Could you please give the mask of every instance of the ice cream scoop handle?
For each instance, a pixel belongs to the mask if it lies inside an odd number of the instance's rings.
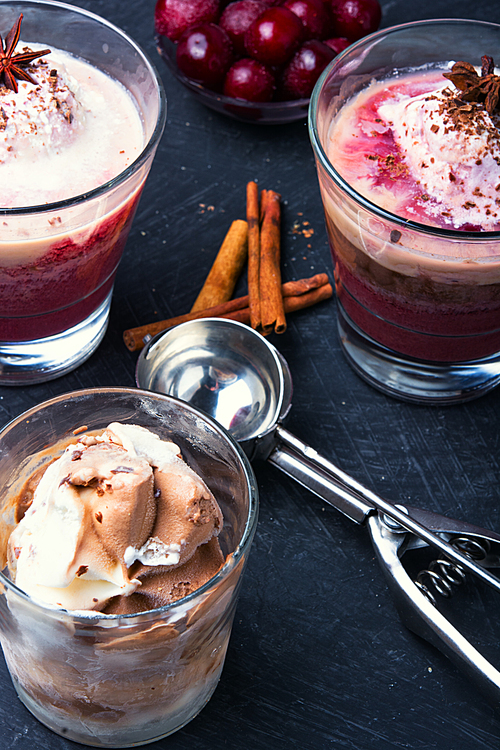
[[[391,532],[375,515],[368,519],[367,524],[378,559],[385,574],[402,621],[407,627],[439,649],[475,682],[497,709],[500,709],[500,673],[451,623],[427,598],[411,579],[403,566],[398,552],[402,541],[402,536]]]
[[[442,552],[450,559],[467,569],[495,589],[500,592],[500,580],[448,543],[440,536],[410,516],[405,509],[401,510],[377,495],[322,456],[279,424],[275,433],[276,446],[268,457],[268,461],[343,513],[352,520],[358,523],[363,523],[369,515],[378,511],[390,518],[402,527]]]
[[[364,522],[368,515],[374,511],[374,507],[366,502],[362,498],[354,496],[351,491],[335,480],[333,476],[308,460],[307,456],[303,453],[299,453],[288,445],[281,444],[275,448],[269,456],[268,461],[296,481],[340,511],[350,519],[360,524]]]

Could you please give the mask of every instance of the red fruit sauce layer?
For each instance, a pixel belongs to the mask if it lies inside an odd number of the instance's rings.
[[[76,244],[70,238],[54,243],[46,254],[32,263],[0,268],[0,342],[28,341],[55,335],[80,323],[93,313],[106,298],[113,286],[114,279],[140,196],[140,192],[119,211],[99,224],[84,244]]]
[[[424,270],[416,277],[398,273],[385,267],[350,243],[329,219],[328,224],[334,259],[337,297],[352,320],[369,336],[386,347],[417,359],[447,362],[457,362],[486,357],[500,351],[500,284],[473,285],[440,283],[426,275]]]

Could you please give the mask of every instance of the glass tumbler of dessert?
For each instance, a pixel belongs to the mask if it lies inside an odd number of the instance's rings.
[[[338,307],[338,324],[343,350],[352,366],[364,379],[387,394],[422,403],[452,403],[473,399],[497,385],[500,379],[500,82],[492,56],[500,44],[500,25],[466,20],[431,20],[386,29],[363,39],[337,57],[318,81],[310,104],[309,125],[333,259]]]
[[[0,575],[0,638],[7,665],[20,700],[48,728],[70,740],[99,747],[128,747],[148,743],[171,734],[193,718],[206,704],[217,685],[224,662],[240,584],[257,522],[257,491],[252,469],[238,444],[215,422],[181,400],[135,389],[107,388],[72,392],[38,405],[15,419],[0,432],[0,536],[3,571]]]
[[[50,0],[21,0],[0,3],[0,29],[6,60],[0,72],[0,306],[0,385],[47,381],[69,371],[88,358],[102,340],[107,324],[114,279],[143,187],[165,124],[165,98],[157,73],[137,44],[118,28],[86,10]]]

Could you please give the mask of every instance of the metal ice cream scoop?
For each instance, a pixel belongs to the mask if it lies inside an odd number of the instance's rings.
[[[265,459],[356,522],[367,525],[379,560],[387,577],[402,619],[407,626],[439,648],[475,679],[496,705],[500,708],[500,674],[437,609],[433,591],[447,596],[468,570],[499,592],[500,579],[490,573],[487,568],[500,566],[500,534],[430,512],[389,502],[378,496],[286,430],[283,421],[291,408],[292,380],[288,365],[277,349],[262,336],[244,324],[221,318],[191,320],[154,337],[142,351],[137,364],[136,380],[139,387],[168,394],[191,403],[206,412],[226,428],[241,445],[249,457]],[[444,555],[432,568],[422,571],[421,580],[413,581],[400,561],[406,550],[431,545]]]

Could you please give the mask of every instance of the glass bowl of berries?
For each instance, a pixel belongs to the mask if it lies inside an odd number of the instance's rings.
[[[206,106],[236,119],[263,124],[280,124],[306,118],[310,96],[319,76],[334,57],[353,42],[377,29],[381,19],[379,0],[234,0],[228,3],[224,0],[156,0],[155,23],[157,50],[171,72],[184,85]]]

